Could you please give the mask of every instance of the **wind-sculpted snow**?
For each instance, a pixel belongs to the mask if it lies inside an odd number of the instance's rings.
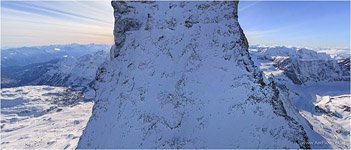
[[[305,130],[308,126],[299,122],[299,117],[289,115],[293,112],[292,107],[285,108],[285,103],[282,99],[281,94],[275,84],[263,79],[260,71],[255,68],[248,52],[248,44],[244,34],[238,22],[237,9],[238,2],[206,2],[202,1],[182,2],[140,2],[112,1],[115,13],[115,43],[111,50],[111,61],[104,63],[98,70],[94,87],[97,93],[92,116],[78,144],[78,148],[310,148],[309,137]]]

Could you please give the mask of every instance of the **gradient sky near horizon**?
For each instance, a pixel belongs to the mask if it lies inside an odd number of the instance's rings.
[[[350,48],[350,1],[339,2],[323,1],[308,2],[300,1],[280,1],[276,2],[268,1],[243,1],[239,3],[239,20],[250,44],[277,45],[318,48]],[[55,44],[80,43],[104,43],[109,44],[113,43],[113,37],[112,33],[113,25],[113,11],[109,1],[66,1],[1,1],[1,47],[14,47]]]

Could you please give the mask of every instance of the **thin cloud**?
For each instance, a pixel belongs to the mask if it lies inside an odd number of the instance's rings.
[[[253,2],[250,1],[250,4],[243,7],[239,7],[238,11],[239,13],[246,10],[259,3],[259,1]],[[244,1],[244,3],[245,3],[245,2]]]
[[[71,18],[72,19],[78,19],[92,21],[106,24],[110,24],[111,22],[96,18],[90,17],[87,15],[83,15],[75,13],[65,11],[57,9],[46,7],[40,6],[41,2],[34,2],[35,4],[27,2],[3,2],[2,5],[2,7],[12,9],[19,11],[24,11],[24,12],[37,14],[51,17],[59,19],[67,19],[67,17]],[[58,8],[60,8],[59,5]],[[54,2],[49,2],[52,3]],[[77,9],[79,8],[78,6]]]
[[[67,43],[75,42],[92,43],[113,43],[113,10],[109,2],[84,2],[84,6],[82,2],[71,1],[67,2],[58,1],[54,2],[45,2],[41,1],[31,2],[26,1],[12,2],[4,1],[1,6],[2,8],[2,14],[1,19],[2,23],[2,47],[14,47],[35,45],[42,44]],[[92,6],[96,3],[95,7]]]

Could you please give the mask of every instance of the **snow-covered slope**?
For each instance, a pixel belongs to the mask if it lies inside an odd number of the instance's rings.
[[[108,60],[108,55],[106,51],[99,51],[92,54],[88,54],[78,58],[79,59],[71,58],[67,58],[61,61],[60,61],[47,71],[38,78],[32,81],[31,84],[38,85],[56,85],[69,87],[73,87],[77,89],[81,88],[85,92],[90,92],[84,94],[92,94],[95,92],[91,89],[94,80],[95,82],[96,73],[99,67],[104,61]],[[95,96],[93,95],[85,95],[88,96]],[[89,97],[92,98],[94,97]]]
[[[41,86],[24,86],[26,87],[8,88],[1,89],[1,149],[62,149],[66,148],[73,149],[76,147],[79,138],[91,114],[92,102],[83,102],[82,93],[61,87]]]
[[[302,54],[297,48],[277,47],[265,47],[251,46],[250,51],[256,64],[260,67],[268,78],[275,80],[280,90],[284,92],[287,100],[291,102],[291,107],[296,108],[299,112],[309,123],[312,129],[324,138],[328,142],[310,142],[315,145],[327,145],[329,144],[334,148],[350,149],[350,109],[351,104],[350,97],[350,81],[345,78],[342,79],[346,81],[338,81],[335,79],[340,79],[340,76],[349,78],[350,68],[350,58],[342,58],[330,57],[323,53],[318,53],[314,51],[305,49]],[[302,81],[307,81],[302,79],[308,79],[309,82],[304,82],[301,84],[293,80]],[[325,73],[318,73],[323,69]],[[296,70],[288,70],[292,68]],[[295,78],[292,74],[295,74]]]
[[[72,56],[63,58],[59,60],[53,60],[48,62],[42,63],[33,64],[25,66],[13,67],[9,67],[3,68],[4,72],[2,74],[2,87],[13,87],[29,85],[48,85],[59,86],[72,87],[83,90],[87,95],[91,97],[94,92],[91,88],[92,83],[95,79],[96,73],[98,68],[102,63],[108,59],[108,55],[106,51],[98,51],[94,53],[84,55],[78,58]],[[11,81],[6,82],[9,78]]]
[[[334,148],[350,149],[350,120],[351,122],[350,113],[350,109],[351,104],[350,97],[350,82],[320,82],[307,85],[285,84],[285,86],[290,90],[289,98],[292,103],[299,111],[302,116],[308,120],[314,130],[315,131],[326,139],[329,144]],[[325,143],[319,142],[320,145]]]
[[[325,134],[327,138],[328,142],[332,143],[337,146],[335,148],[351,149],[350,148],[350,94],[344,94],[346,95],[330,96],[317,96],[317,100],[315,104],[315,111],[319,113],[319,114],[312,117],[308,113],[304,116],[309,117],[309,120],[316,120],[316,123],[312,123],[315,129],[321,132],[327,132],[323,134]]]
[[[115,44],[111,50],[111,61],[100,66],[94,87],[97,91],[96,102],[93,109],[93,114],[79,142],[78,148],[308,148],[313,147],[326,148],[330,145],[310,145],[309,141],[326,141],[312,131],[303,118],[285,101],[283,93],[279,91],[274,82],[264,81],[260,73],[254,66],[248,52],[248,44],[237,20],[237,1],[226,2],[222,1],[212,2],[205,1],[179,2],[136,2],[112,1],[115,12]]]
[[[85,45],[73,44],[69,45],[43,46],[39,47],[28,47],[13,49],[3,50],[5,54],[6,59],[2,58],[1,74],[1,87],[14,87],[28,85],[46,85],[81,86],[85,87],[94,79],[97,68],[104,60],[105,62],[107,56],[106,51],[108,50],[107,45],[97,45],[93,44]],[[8,51],[12,53],[11,57],[7,56]],[[42,59],[37,60],[34,58],[32,61],[32,57],[37,57]],[[56,49],[52,47],[60,47],[60,51]],[[25,65],[17,62],[22,60]],[[33,63],[39,61],[41,63]]]

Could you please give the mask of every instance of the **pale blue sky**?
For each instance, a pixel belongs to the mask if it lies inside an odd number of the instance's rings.
[[[350,42],[350,2],[346,1],[340,2],[322,1],[308,2],[304,1],[276,2],[248,2],[240,2],[239,11],[239,20],[251,44],[283,45],[307,47],[329,47],[334,48],[338,47],[349,48]]]
[[[113,15],[112,8],[109,1],[69,1],[68,0],[51,2],[45,1],[1,1],[1,11],[2,47],[14,47],[39,45],[74,43],[112,43]],[[350,43],[350,2],[269,2],[264,1],[258,2],[250,1],[240,2],[239,9],[239,19],[250,44],[278,45],[282,45],[304,47],[311,47],[349,48]]]
[[[69,1],[65,0],[65,1],[18,1],[1,1],[2,14],[1,18],[2,32],[2,47],[13,47],[39,45],[75,43],[104,43],[111,44],[113,41],[112,29],[113,31],[113,12],[110,1]]]

